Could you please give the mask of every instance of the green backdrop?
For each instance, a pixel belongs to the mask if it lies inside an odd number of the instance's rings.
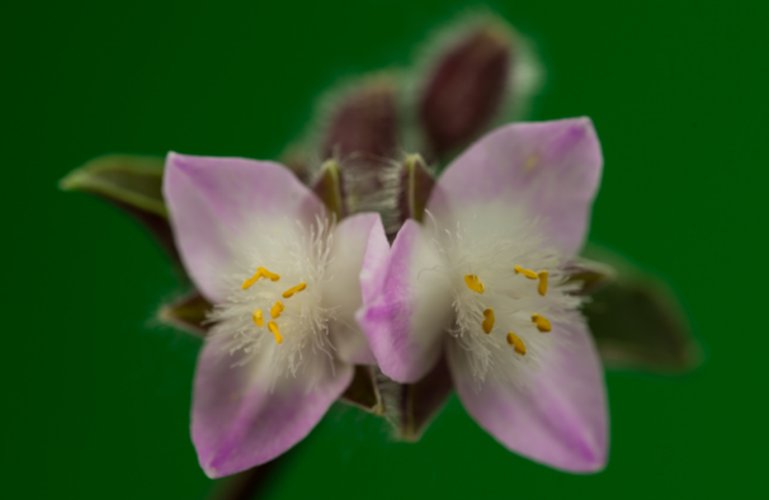
[[[103,499],[204,498],[213,484],[199,470],[188,434],[189,394],[198,342],[149,321],[161,300],[180,290],[162,250],[133,221],[95,198],[57,191],[58,178],[90,158],[109,151],[161,155],[171,149],[187,153],[274,158],[309,118],[315,93],[344,75],[410,61],[412,48],[431,30],[469,7],[465,1],[407,0],[298,2],[74,1],[2,5],[3,239],[2,445],[1,497]],[[547,68],[547,83],[534,105],[533,119],[591,115],[606,151],[605,179],[594,212],[591,239],[617,249],[665,278],[682,298],[705,352],[705,364],[689,375],[670,377],[608,372],[613,442],[608,469],[594,476],[569,476],[531,463],[505,451],[471,421],[454,398],[418,445],[392,443],[381,423],[346,407],[337,407],[272,477],[268,498],[483,498],[704,498],[719,494],[752,499],[766,495],[767,395],[769,332],[760,315],[767,295],[767,174],[769,7],[768,1],[492,1],[491,6],[532,38]]]

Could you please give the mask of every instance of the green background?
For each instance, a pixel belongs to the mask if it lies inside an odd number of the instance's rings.
[[[169,149],[189,153],[274,158],[309,118],[316,93],[341,77],[387,65],[409,63],[415,43],[469,6],[462,1],[418,0],[293,2],[92,1],[2,4],[3,235],[2,454],[0,496],[7,498],[203,498],[213,486],[198,467],[188,433],[188,409],[197,342],[149,320],[162,300],[181,290],[164,254],[137,224],[116,210],[89,196],[58,192],[57,179],[90,158],[109,151],[163,155]],[[767,175],[769,3],[765,1],[526,1],[489,4],[532,38],[547,68],[547,83],[534,105],[533,119],[586,115],[593,117],[606,153],[605,179],[594,213],[592,238],[621,251],[665,278],[681,297],[705,352],[705,363],[690,375],[671,377],[612,372],[607,375],[612,421],[611,459],[606,471],[592,476],[574,476],[547,469],[510,454],[479,429],[454,398],[418,445],[393,443],[380,423],[347,407],[337,407],[271,478],[269,498],[403,498],[420,497],[601,498],[762,497],[766,492],[768,332],[762,314],[767,293]]]

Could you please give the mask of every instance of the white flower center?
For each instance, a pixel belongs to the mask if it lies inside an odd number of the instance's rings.
[[[268,232],[261,228],[248,237],[239,239],[233,246],[235,258],[230,276],[223,277],[232,293],[221,303],[217,304],[210,318],[214,323],[211,334],[219,336],[225,347],[232,353],[239,351],[245,354],[242,364],[252,357],[262,357],[271,374],[296,373],[307,347],[329,353],[328,324],[334,312],[322,305],[322,284],[327,278],[325,274],[330,258],[331,232],[325,222],[319,221],[310,229],[288,223]]]
[[[469,355],[471,370],[480,383],[490,374],[503,377],[514,383],[526,383],[525,372],[533,370],[550,351],[553,342],[569,341],[558,337],[556,325],[573,321],[582,300],[573,293],[578,288],[564,271],[566,259],[544,242],[536,221],[519,214],[513,214],[491,210],[487,213],[463,214],[454,229],[444,231],[436,243],[443,249],[453,300],[455,327],[451,333]]]

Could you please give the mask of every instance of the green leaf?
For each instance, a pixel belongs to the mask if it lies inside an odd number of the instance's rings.
[[[114,204],[133,216],[149,230],[178,265],[180,260],[174,241],[172,231],[167,219],[167,210],[162,194],[162,181],[164,160],[159,157],[120,155],[108,155],[94,159],[67,175],[60,183],[61,190],[70,191],[79,191],[93,194]]]
[[[639,370],[661,373],[678,373],[689,370],[699,363],[700,351],[692,335],[690,326],[675,296],[661,280],[644,273],[624,259],[603,249],[592,247],[585,253],[597,260],[608,262],[617,270],[615,279],[596,291],[583,308],[602,358],[608,367]]]
[[[162,195],[162,179],[164,162],[162,158],[154,157],[119,155],[110,155],[94,159],[72,172],[61,181],[60,185],[63,190],[88,192],[112,201],[133,207],[140,211],[166,217],[167,212]]]

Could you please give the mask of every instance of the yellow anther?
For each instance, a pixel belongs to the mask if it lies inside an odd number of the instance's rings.
[[[276,322],[274,321],[269,321],[268,324],[268,328],[269,330],[273,335],[277,344],[281,344],[283,342],[283,338]]]
[[[271,272],[265,268],[263,267],[259,267],[261,268],[257,268],[261,271],[263,277],[267,278],[274,282],[280,280],[280,275]]]
[[[550,332],[552,328],[551,324],[549,320],[543,316],[538,314],[531,315],[532,322],[534,323],[540,332]]]
[[[512,331],[507,333],[507,343],[514,347],[515,352],[522,355],[526,355],[526,346],[522,339],[512,332]]]
[[[305,282],[302,282],[297,285],[293,287],[290,288],[282,293],[283,298],[289,298],[293,296],[293,295],[306,289],[306,285],[307,286]]]
[[[270,314],[271,318],[275,319],[279,317],[283,311],[284,307],[283,303],[279,300],[274,303],[270,310]]]
[[[545,296],[547,292],[548,286],[548,271],[541,271],[538,273],[539,283],[538,288],[538,292],[541,296]]]
[[[539,275],[534,271],[530,269],[524,268],[523,267],[519,265],[515,265],[514,270],[516,274],[521,274],[527,278],[530,279],[534,280],[539,278]]]
[[[468,288],[476,293],[483,294],[485,289],[483,284],[478,276],[474,274],[469,274],[464,276],[465,283]]]
[[[483,311],[484,320],[483,318],[482,325],[483,330],[487,335],[491,332],[494,326],[495,322],[495,317],[493,309],[488,308]]]
[[[265,268],[260,266],[254,274],[249,278],[244,281],[242,285],[242,289],[245,290],[249,288],[255,284],[259,279],[264,278],[270,279],[272,281],[277,281],[281,278],[279,275],[271,272]]]
[[[264,320],[263,313],[261,309],[255,309],[252,313],[252,319],[253,323],[257,325],[259,327],[263,327],[264,325]]]

